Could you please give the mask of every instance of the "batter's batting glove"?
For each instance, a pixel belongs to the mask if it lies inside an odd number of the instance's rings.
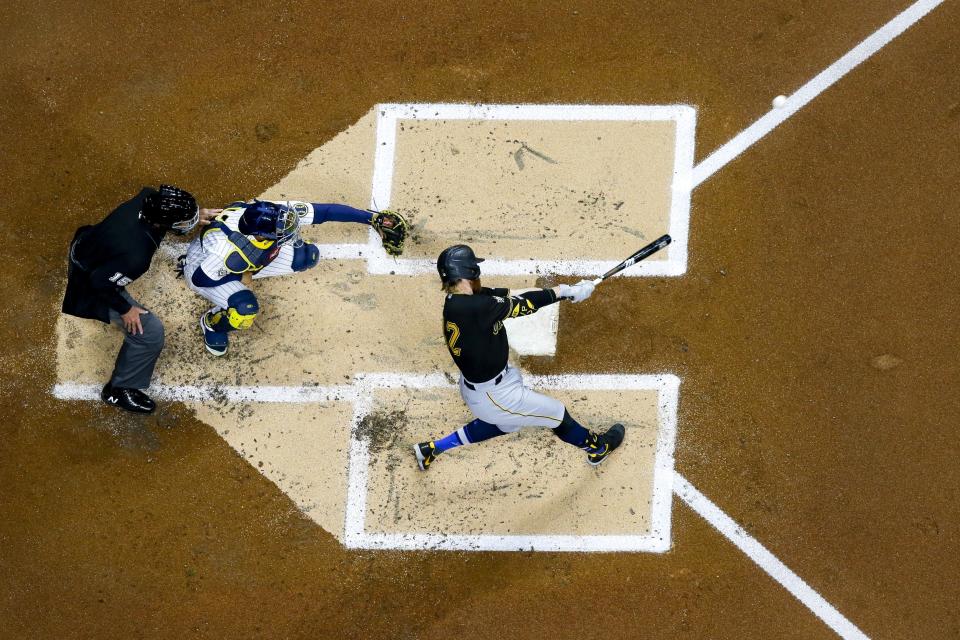
[[[582,280],[574,285],[567,285],[563,284],[559,285],[559,296],[565,298],[569,298],[572,302],[577,303],[584,301],[591,296],[595,288],[594,282],[588,280]]]
[[[400,214],[387,210],[374,213],[370,223],[381,239],[384,250],[391,256],[398,256],[403,253],[404,243],[408,233],[408,223]]]

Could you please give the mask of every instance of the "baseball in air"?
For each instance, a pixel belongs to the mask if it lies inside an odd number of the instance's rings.
[[[773,99],[772,104],[774,108],[780,108],[785,105],[787,100],[786,96],[782,95],[778,95]]]

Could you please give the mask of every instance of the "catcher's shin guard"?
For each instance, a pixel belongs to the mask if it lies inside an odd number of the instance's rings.
[[[243,289],[232,294],[227,301],[229,306],[225,309],[215,310],[207,319],[209,325],[212,330],[225,333],[236,330],[244,330],[251,327],[259,311],[259,304],[253,292],[247,289]]]

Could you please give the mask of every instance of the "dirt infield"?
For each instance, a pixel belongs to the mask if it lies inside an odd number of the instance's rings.
[[[55,400],[57,323],[67,241],[77,225],[96,219],[143,184],[180,183],[210,206],[261,193],[291,171],[300,160],[382,102],[689,104],[697,108],[697,162],[767,112],[772,96],[791,93],[907,6],[902,2],[730,2],[575,5],[429,3],[415,11],[409,4],[363,2],[322,10],[304,2],[141,4],[134,15],[126,3],[7,2],[0,10],[6,28],[0,47],[3,228],[10,245],[1,279],[10,296],[0,311],[3,423],[0,441],[0,619],[10,638],[351,637],[604,637],[828,638],[830,629],[698,515],[675,499],[670,552],[609,554],[351,551],[298,510],[293,502],[185,405],[168,403],[144,421],[117,414],[95,403]],[[958,3],[947,1],[693,191],[688,271],[683,277],[622,279],[603,285],[604,305],[564,308],[555,356],[522,359],[533,374],[673,372],[682,378],[675,468],[871,638],[933,638],[958,636],[959,482],[955,428],[960,419],[957,321],[960,229],[954,216],[960,185]],[[341,168],[344,199],[367,178],[372,157]]]

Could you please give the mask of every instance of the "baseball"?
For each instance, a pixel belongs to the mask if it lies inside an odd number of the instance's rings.
[[[780,108],[784,106],[787,100],[786,96],[782,95],[778,95],[773,99],[772,104],[774,108]]]

